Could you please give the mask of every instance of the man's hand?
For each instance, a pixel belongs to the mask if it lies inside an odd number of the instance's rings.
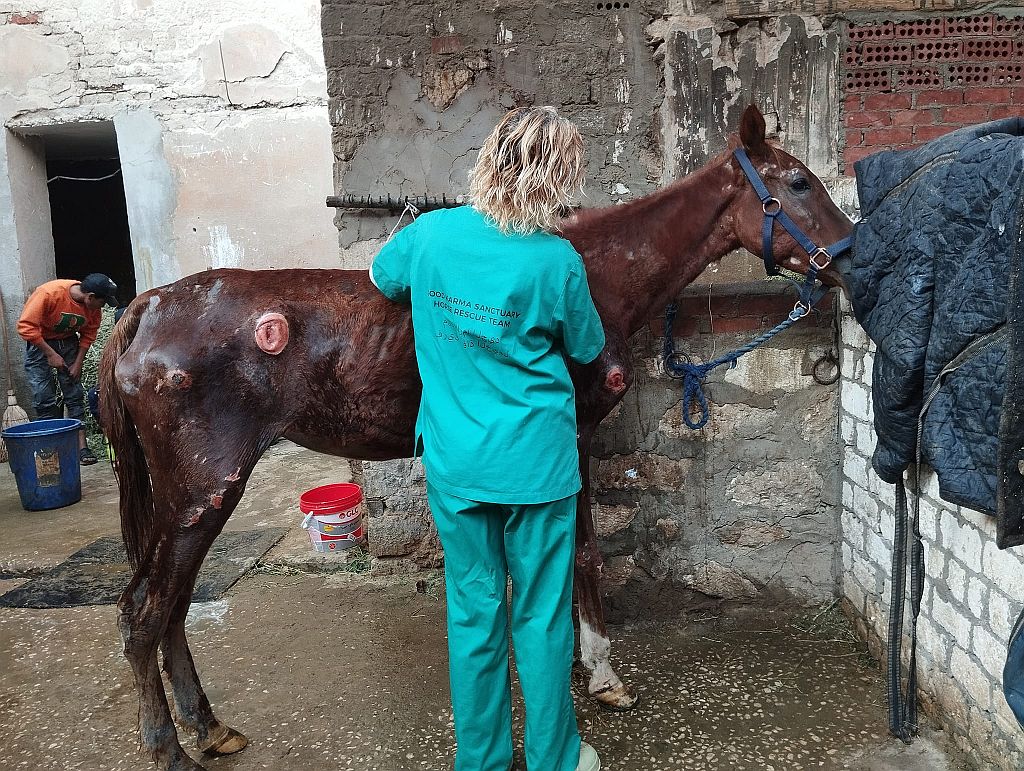
[[[59,370],[65,367],[65,361],[61,355],[51,348],[50,350],[46,352],[46,357],[47,361],[50,366]]]
[[[78,360],[76,360],[68,369],[71,379],[77,382],[80,378],[83,362]]]

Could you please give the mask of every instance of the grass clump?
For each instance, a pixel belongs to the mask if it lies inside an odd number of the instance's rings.
[[[114,325],[114,319],[115,309],[105,306],[102,310],[102,319],[95,341],[87,352],[83,364],[81,376],[81,383],[87,394],[90,389],[98,387],[99,377],[99,363],[103,350],[110,338]],[[106,456],[102,431],[97,421],[87,409],[84,421],[88,445],[97,456],[101,458]]]

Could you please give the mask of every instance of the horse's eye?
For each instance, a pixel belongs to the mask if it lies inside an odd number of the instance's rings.
[[[803,193],[810,190],[810,186],[809,182],[806,178],[800,177],[792,182],[790,186],[792,191],[798,193]]]

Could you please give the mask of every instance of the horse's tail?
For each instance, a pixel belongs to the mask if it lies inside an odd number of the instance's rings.
[[[149,469],[134,421],[124,400],[115,375],[116,364],[135,339],[147,303],[136,300],[126,311],[115,327],[101,357],[99,369],[99,382],[101,425],[115,453],[115,466],[120,495],[120,512],[122,533],[130,564],[136,569],[148,551],[157,527]]]

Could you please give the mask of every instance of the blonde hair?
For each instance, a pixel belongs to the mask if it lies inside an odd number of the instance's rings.
[[[476,164],[470,174],[470,202],[504,233],[528,234],[541,230],[555,230],[565,208],[582,189],[584,171],[583,160],[583,140],[578,128],[569,120],[560,116],[552,106],[514,108],[499,122],[481,147]]]

